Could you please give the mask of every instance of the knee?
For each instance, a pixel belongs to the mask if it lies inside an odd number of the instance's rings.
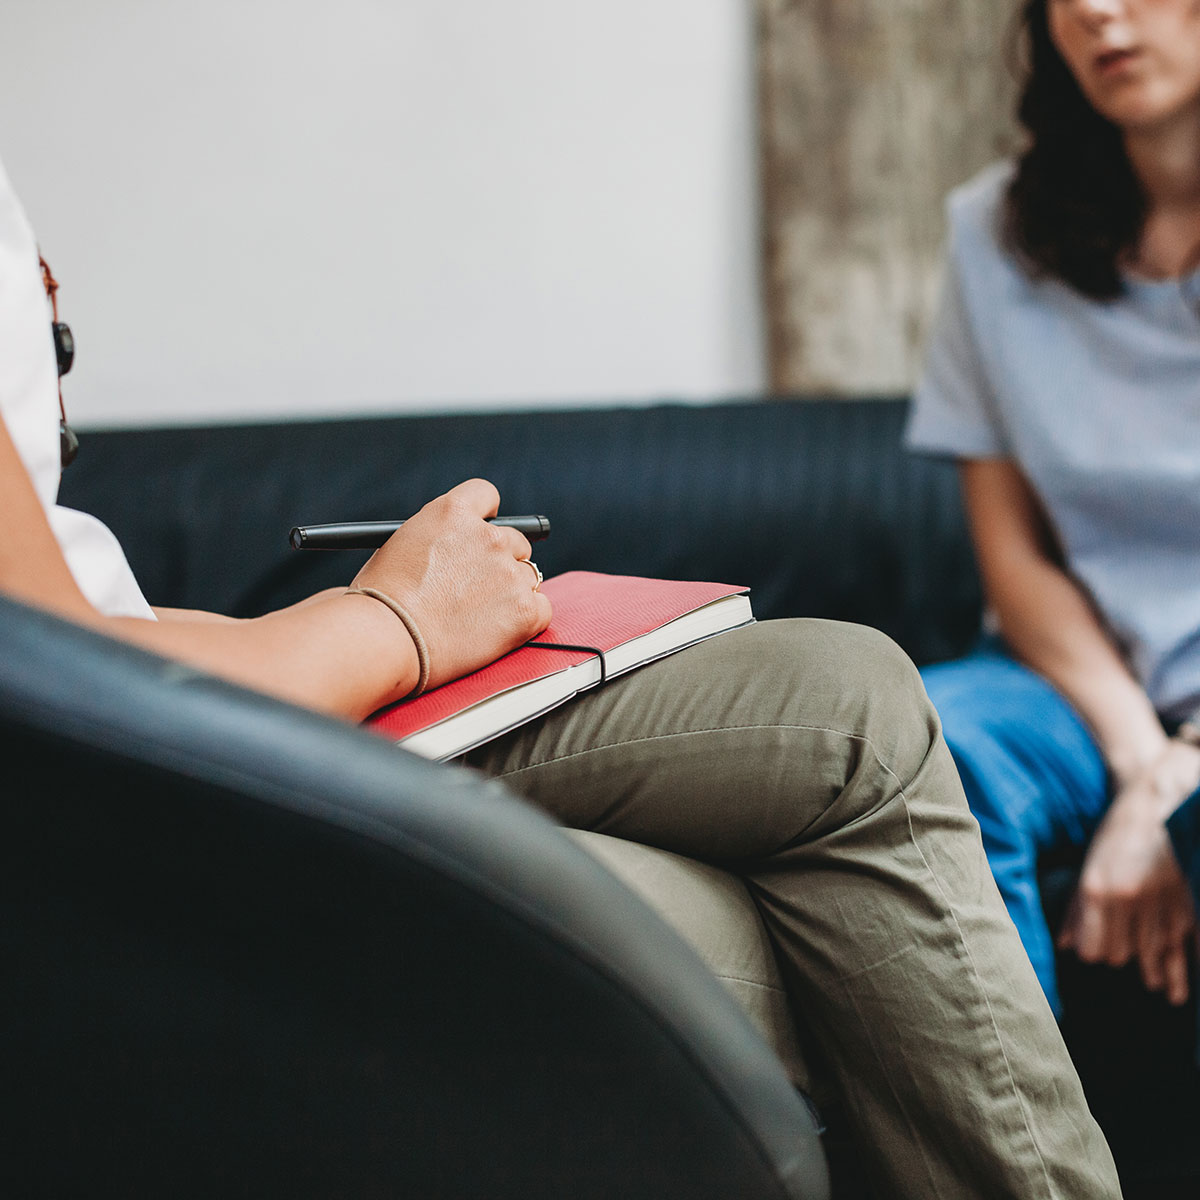
[[[903,776],[911,777],[941,735],[937,716],[926,695],[919,672],[901,648],[879,630],[849,623],[811,618],[763,622],[742,636],[718,640],[704,666],[726,680],[732,692],[732,704],[744,714],[752,714],[756,725],[813,731],[822,734],[831,761],[842,756],[846,773],[854,773],[868,745],[878,759]]]
[[[937,714],[930,702],[919,671],[905,651],[887,635],[873,628],[847,623],[833,623],[829,636],[829,652],[840,665],[846,696],[857,709],[864,733],[870,734],[891,728],[920,729],[930,736],[937,736],[940,731]]]
[[[876,629],[850,623],[825,621],[812,623],[820,650],[809,663],[809,668],[836,699],[830,706],[834,722],[845,732],[870,743],[878,757],[903,776],[914,774],[941,735],[937,714],[927,695],[919,672],[907,654],[889,637]]]
[[[777,673],[789,647],[797,670],[790,672],[795,695],[782,722],[786,726],[790,718],[806,733],[799,743],[807,747],[806,771],[811,787],[805,794],[806,802],[818,793],[825,798],[818,819],[804,828],[813,837],[855,823],[904,793],[913,811],[936,807],[938,821],[947,805],[955,810],[944,820],[969,821],[965,803],[953,783],[954,768],[942,744],[937,716],[925,693],[920,674],[906,653],[887,636],[868,627],[828,621],[799,621],[779,630],[780,641],[773,645]],[[913,785],[930,778],[930,789]]]
[[[919,672],[906,652],[890,637],[876,628],[847,622],[825,621],[825,637],[830,654],[853,670],[863,684],[875,684],[898,696],[906,692],[910,701],[915,696],[924,699],[924,689]]]

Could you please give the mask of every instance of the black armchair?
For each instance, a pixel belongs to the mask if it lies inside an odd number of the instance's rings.
[[[0,598],[0,730],[5,827],[0,854],[4,1099],[0,1189],[5,1195],[241,1195],[517,1198],[826,1197],[825,1161],[807,1107],[735,1004],[684,943],[638,899],[540,815],[492,783],[417,760],[359,731],[224,684]]]

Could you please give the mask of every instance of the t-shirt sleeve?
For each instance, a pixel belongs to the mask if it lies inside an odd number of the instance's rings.
[[[905,440],[910,450],[966,458],[996,458],[1009,456],[1004,440],[992,416],[992,397],[965,299],[963,272],[965,266],[962,246],[952,239],[940,300],[927,346],[923,370],[914,394]]]

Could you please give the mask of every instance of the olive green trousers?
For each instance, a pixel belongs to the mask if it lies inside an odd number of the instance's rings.
[[[1121,1195],[1111,1155],[1093,1119],[1053,1017],[996,889],[934,711],[911,662],[886,637],[861,627],[814,620],[767,622],[719,637],[626,675],[471,755],[470,761],[570,826],[620,836],[718,865],[744,880],[760,910],[805,1038],[820,1044],[854,1137],[882,1195],[890,1197],[1090,1200]]]

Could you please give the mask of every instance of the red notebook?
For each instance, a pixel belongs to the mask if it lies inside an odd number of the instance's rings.
[[[571,571],[545,581],[541,590],[550,598],[554,612],[550,626],[533,641],[468,676],[381,710],[367,720],[367,728],[421,755],[439,760],[457,756],[541,715],[589,687],[712,636],[753,621],[747,589],[718,583],[669,581]],[[547,644],[577,649],[546,649]]]

